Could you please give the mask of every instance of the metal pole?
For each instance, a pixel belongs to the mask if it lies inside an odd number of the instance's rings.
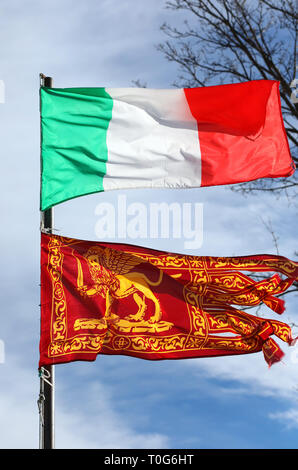
[[[55,384],[54,379],[54,365],[41,367],[39,371],[40,379],[40,392],[38,401],[40,422],[39,429],[39,449],[54,449],[54,388]],[[52,233],[53,223],[53,209],[49,209],[45,211],[41,211],[41,230],[42,230],[48,233]],[[52,78],[40,74],[40,86],[52,88]]]

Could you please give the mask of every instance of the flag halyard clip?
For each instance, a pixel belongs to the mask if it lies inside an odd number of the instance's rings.
[[[41,367],[39,371],[39,377],[50,386],[53,387],[53,383],[50,381],[51,377],[51,376],[50,372],[42,367]]]
[[[40,424],[43,429],[44,426],[44,409],[46,398],[44,391],[44,386],[41,386],[41,388],[37,402],[38,410],[40,418]],[[47,383],[50,387],[53,387],[53,383],[50,381],[51,377],[51,373],[47,370],[42,367],[39,370],[39,376],[42,381]]]
[[[43,233],[48,234],[52,234],[52,232],[60,232],[60,229],[50,228],[44,227],[43,223],[41,221],[40,228],[40,232]]]

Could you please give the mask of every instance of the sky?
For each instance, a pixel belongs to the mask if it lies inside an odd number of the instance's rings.
[[[2,0],[0,4],[0,78],[5,84],[5,102],[0,104],[1,174],[1,293],[0,341],[2,352],[0,367],[0,449],[35,448],[39,445],[39,420],[37,402],[39,390],[38,370],[40,313],[39,308],[39,257],[40,229],[39,197],[40,169],[39,72],[53,77],[55,87],[90,86],[131,87],[137,79],[151,88],[171,88],[178,73],[177,65],[166,62],[155,46],[164,39],[160,27],[165,20],[180,25],[185,18],[164,8],[164,1],[105,0],[99,1],[54,0],[50,2]],[[298,448],[298,346],[290,348],[283,344],[284,360],[269,369],[261,353],[244,356],[154,362],[121,356],[99,356],[95,362],[77,362],[55,366],[55,448],[150,449]],[[200,219],[202,239],[198,246],[187,248],[186,238],[158,238],[127,236],[124,242],[175,252],[198,255],[223,256],[277,253],[273,237],[266,227],[271,224],[278,239],[279,254],[292,258],[297,246],[297,207],[285,196],[276,198],[269,194],[245,197],[227,187],[187,190],[114,191],[78,198],[54,207],[54,233],[89,240],[98,240],[98,224],[101,204],[108,203],[117,209],[120,197],[125,198],[128,205],[141,201],[148,209],[150,202],[198,204],[202,210]],[[296,295],[288,294],[282,321],[298,324]],[[268,317],[279,319],[272,311]]]

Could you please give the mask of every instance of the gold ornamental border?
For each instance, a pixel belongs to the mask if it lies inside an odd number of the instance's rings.
[[[160,267],[178,267],[181,269],[189,269],[189,265],[193,269],[205,269],[208,261],[208,272],[212,273],[215,270],[217,274],[222,270],[229,270],[256,271],[274,271],[282,273],[289,277],[291,277],[298,269],[298,263],[292,261],[281,256],[261,255],[257,255],[252,257],[248,256],[230,257],[214,257],[204,256],[200,257],[189,255],[178,255],[167,254],[158,256],[145,254],[140,252],[133,252],[134,255],[139,257],[153,265]],[[127,253],[131,253],[129,250]]]
[[[259,271],[274,271],[282,273],[289,277],[298,271],[298,263],[281,256],[275,255],[236,256],[232,257],[198,256],[169,253],[157,255],[152,255],[135,251],[128,250],[122,250],[128,254],[132,254],[157,267],[167,267],[171,269],[178,268],[183,270],[196,269],[204,269],[208,262],[208,272],[226,270]],[[57,236],[55,237],[61,240],[60,245],[62,247],[76,244],[81,241],[67,237]],[[104,242],[102,246],[107,246]]]
[[[49,357],[59,357],[71,354],[88,354],[93,353],[97,354],[101,352],[105,353],[109,351],[116,353],[129,354],[136,355],[140,354],[144,355],[157,353],[165,356],[174,352],[179,353],[186,353],[191,351],[214,350],[227,350],[232,354],[239,352],[251,352],[258,351],[260,342],[258,337],[243,338],[239,337],[225,339],[221,337],[212,336],[205,341],[205,339],[192,335],[187,335],[179,334],[158,338],[147,336],[126,336],[115,334],[109,331],[104,334],[80,334],[66,340],[53,341],[49,347]]]
[[[64,340],[67,335],[67,304],[62,281],[63,265],[63,253],[61,253],[61,243],[57,237],[50,237],[48,245],[48,263],[47,267],[52,283],[52,296],[51,319],[51,341]]]
[[[235,350],[242,351],[247,351],[256,349],[258,342],[256,338],[247,339],[244,343],[240,338],[231,338],[226,340],[221,337],[213,337],[206,340],[194,335],[178,334],[159,338],[147,336],[122,336],[108,332],[105,334],[80,334],[63,341],[53,341],[49,347],[49,357],[59,357],[74,353],[84,354],[97,353],[111,351],[116,352],[147,355],[157,353],[165,356],[174,352],[179,353],[186,353],[191,351],[214,350],[226,349],[229,347],[232,354]]]

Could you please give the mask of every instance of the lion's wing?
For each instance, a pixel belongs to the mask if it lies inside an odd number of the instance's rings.
[[[104,255],[102,260],[105,267],[116,274],[124,275],[129,272],[139,264],[144,262],[136,256],[129,253],[117,251],[106,247],[104,251]]]

